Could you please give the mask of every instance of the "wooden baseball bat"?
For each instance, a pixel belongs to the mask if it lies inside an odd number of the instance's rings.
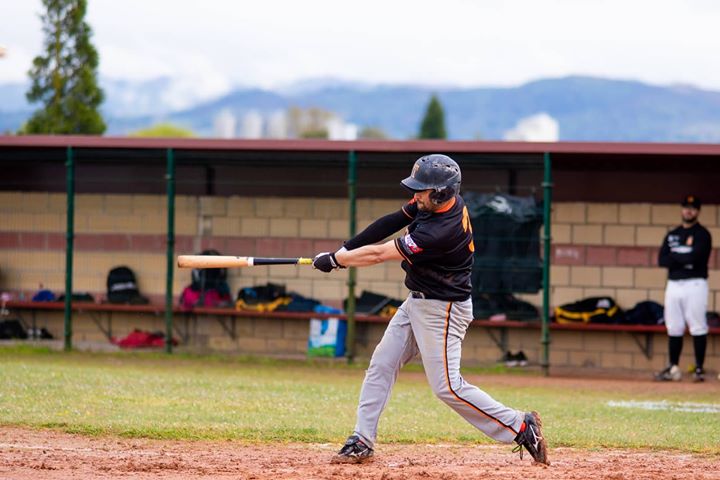
[[[312,265],[313,259],[309,258],[279,258],[257,257],[225,256],[201,255],[179,255],[177,259],[178,268],[228,268],[245,267],[259,265]]]

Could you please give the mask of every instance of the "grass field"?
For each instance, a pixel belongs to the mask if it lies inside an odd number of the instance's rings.
[[[129,354],[62,353],[27,347],[0,347],[0,424],[50,428],[91,435],[112,434],[121,436],[178,439],[239,439],[261,442],[342,442],[354,426],[357,397],[364,373],[363,365],[348,366],[325,362],[300,362],[222,357],[168,355],[155,353]],[[618,381],[616,389],[611,381],[554,381],[529,374],[506,374],[485,370],[462,370],[465,377],[502,402],[519,409],[536,409],[542,413],[551,447],[570,446],[583,448],[614,447],[645,447],[720,454],[720,412],[649,410],[612,406],[612,402],[691,402],[720,408],[717,383],[676,390],[663,383]],[[408,366],[402,373],[380,425],[381,443],[491,442],[434,397],[419,366]]]

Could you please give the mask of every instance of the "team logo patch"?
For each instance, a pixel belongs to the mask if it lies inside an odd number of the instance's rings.
[[[404,238],[404,242],[407,247],[413,254],[417,254],[423,251],[423,249],[417,245],[413,239],[412,238],[410,234],[406,234]]]
[[[411,176],[413,178],[415,178],[416,175],[419,170],[420,166],[420,165],[416,163],[413,167],[412,169]]]

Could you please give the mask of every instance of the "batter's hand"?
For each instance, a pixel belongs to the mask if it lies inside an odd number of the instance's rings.
[[[344,266],[340,265],[336,258],[334,253],[327,252],[323,252],[315,256],[312,264],[313,268],[317,269],[323,272],[328,273],[336,269],[341,268],[345,268]]]

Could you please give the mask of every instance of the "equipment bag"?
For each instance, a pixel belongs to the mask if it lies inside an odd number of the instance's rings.
[[[230,292],[227,283],[227,279],[228,273],[227,268],[207,268],[203,269],[192,269],[191,274],[192,288],[199,291],[204,291],[214,289],[219,291],[223,294],[227,293],[229,296]],[[205,249],[199,255],[208,255],[215,256],[220,255],[220,252],[214,249]]]
[[[616,323],[621,319],[622,312],[612,297],[591,297],[572,303],[565,304],[555,308],[555,318],[557,323]]]
[[[135,274],[128,266],[118,266],[109,271],[107,279],[107,302],[114,303],[145,304],[149,303],[148,299],[140,294]]]

